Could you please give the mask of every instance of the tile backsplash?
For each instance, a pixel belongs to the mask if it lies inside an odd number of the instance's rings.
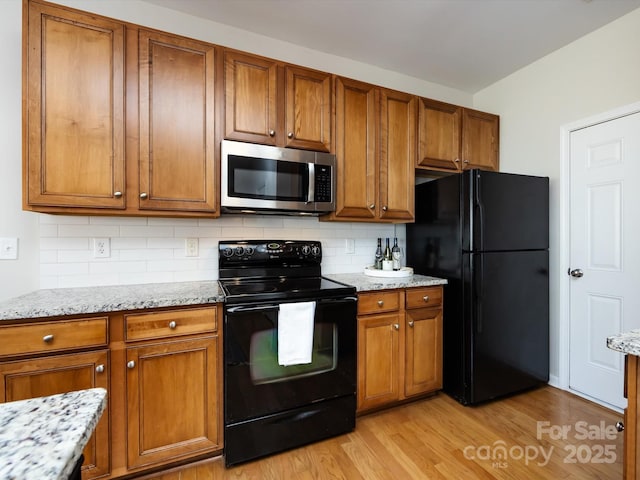
[[[405,246],[406,230],[404,225],[364,223],[322,222],[316,218],[277,216],[227,215],[217,219],[182,219],[143,217],[64,216],[40,214],[40,288],[52,288],[204,280],[218,279],[217,245],[219,240],[246,239],[275,239],[318,240],[323,243],[322,273],[358,273],[372,263],[378,237],[398,237],[401,248]],[[109,256],[101,258],[94,255],[94,239],[108,239]],[[186,239],[197,239],[198,251],[196,256],[186,256]],[[355,253],[346,253],[347,240],[353,240]]]

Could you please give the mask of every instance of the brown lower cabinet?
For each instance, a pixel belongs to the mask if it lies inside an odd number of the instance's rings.
[[[384,290],[359,294],[358,309],[358,385],[357,398],[358,412],[389,406],[404,400],[437,391],[442,388],[442,286]]]
[[[46,319],[0,326],[0,338],[21,338],[25,353],[16,352],[8,343],[0,343],[0,403],[101,386],[108,390],[108,404],[95,432],[84,451],[85,459],[82,470],[82,479],[117,478],[221,453],[222,445],[221,327],[218,320],[221,316],[222,304],[216,305],[104,314],[95,317]]]

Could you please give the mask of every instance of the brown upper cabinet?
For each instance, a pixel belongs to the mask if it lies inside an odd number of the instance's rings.
[[[215,71],[214,67],[216,50],[212,45],[156,32],[140,30],[138,34],[139,124],[139,190],[131,201],[142,210],[215,212],[217,206],[216,193],[216,183],[217,171],[215,159],[214,124],[215,113],[214,94]],[[131,65],[130,73],[135,76],[135,66]]]
[[[224,53],[225,138],[256,143],[330,152],[331,148],[332,123],[331,119],[332,75],[326,73],[285,64],[265,58],[229,50]]]
[[[163,33],[143,30],[133,26],[66,8],[31,1],[25,3],[24,30],[25,34],[24,167],[23,208],[43,212],[84,214],[214,216],[218,214],[217,186],[219,181],[215,144],[215,49],[213,45]]]
[[[23,160],[24,164],[23,205],[27,209],[50,206],[125,209],[125,180],[124,93],[125,25],[119,22],[48,5],[31,2],[25,4],[23,16],[24,44],[23,80],[24,84],[23,117]]]
[[[335,150],[338,174],[336,189],[336,212],[322,219],[326,220],[407,222],[414,218],[414,167],[416,155],[416,116],[417,102],[416,97],[400,92],[381,88],[354,80],[337,77],[335,83],[336,110],[335,114],[336,132]]]
[[[458,171],[474,168],[498,171],[499,167],[498,143],[499,139],[499,117],[495,115],[424,98],[421,98],[419,107],[418,148],[417,167],[423,169]]]

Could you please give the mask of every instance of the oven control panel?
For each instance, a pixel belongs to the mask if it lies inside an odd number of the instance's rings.
[[[219,241],[219,264],[222,266],[241,263],[247,265],[265,263],[281,263],[291,261],[300,261],[311,263],[320,264],[322,256],[321,242],[317,241],[273,240],[246,240],[242,241]]]

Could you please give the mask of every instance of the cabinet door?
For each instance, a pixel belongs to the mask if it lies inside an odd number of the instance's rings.
[[[264,58],[227,51],[225,55],[224,67],[225,71],[225,138],[271,145],[276,145],[278,140],[276,132],[281,131],[278,124],[277,102],[278,64],[274,61]]]
[[[478,168],[495,171],[499,171],[499,117],[495,115],[470,109],[463,109],[462,130],[462,156],[464,169]]]
[[[68,355],[51,356],[21,361],[0,363],[0,402],[9,402],[91,388],[101,387],[108,390],[109,386],[108,352],[105,350],[93,352]],[[83,452],[85,458],[82,470],[83,480],[109,474],[109,406],[104,412]]]
[[[139,64],[140,177],[139,181],[140,197],[139,206],[140,210],[149,209],[212,212],[216,210],[214,144],[214,74],[215,48],[211,45],[173,36],[141,30],[139,34]]]
[[[331,116],[332,78],[331,74],[292,66],[285,66],[285,116],[286,146],[327,152],[331,151],[331,141],[332,127]]]
[[[336,142],[337,177],[336,194],[336,217],[357,218],[371,220],[377,217],[377,186],[378,182],[377,153],[378,94],[375,86],[343,78],[336,78]]]
[[[442,388],[442,309],[431,309],[406,310],[406,327],[405,369],[405,395],[410,396],[438,390]]]
[[[401,329],[399,313],[387,315],[364,316],[358,318],[358,411],[384,405],[399,399],[399,352]]]
[[[59,206],[124,209],[125,170],[124,165],[124,25],[118,22],[47,5],[29,3],[24,28],[27,33],[25,48],[24,89],[25,94],[23,120],[25,125],[24,160],[24,195],[25,209],[41,206]]]
[[[457,171],[460,167],[461,143],[461,107],[428,99],[422,98],[419,101],[419,122],[418,135],[419,139],[418,148],[417,166]]]
[[[380,162],[379,199],[381,206],[379,217],[383,220],[395,220],[410,221],[414,219],[414,195],[416,152],[417,98],[411,95],[381,88]]]
[[[127,348],[127,464],[129,468],[162,463],[212,451],[221,447],[218,417],[217,373],[218,337],[209,337],[201,339]]]

